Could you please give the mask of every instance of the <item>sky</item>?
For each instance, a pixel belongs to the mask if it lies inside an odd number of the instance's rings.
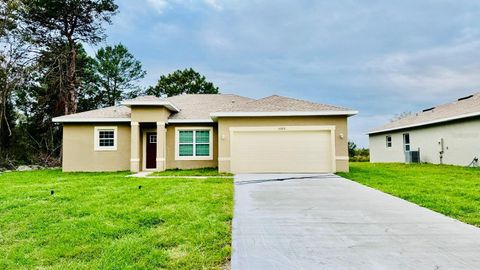
[[[88,50],[93,51],[100,46],[123,43],[142,64],[148,75],[139,83],[144,86],[154,85],[160,76],[181,69],[192,67],[217,85],[222,93],[230,93],[259,98],[275,94],[346,107],[358,110],[359,114],[349,119],[349,139],[363,147],[368,147],[368,131],[387,122],[396,115],[405,112],[415,111],[452,101],[480,90],[480,0],[404,0],[400,1],[348,0],[297,0],[293,1],[271,0],[118,0],[119,12],[113,19],[113,24],[106,27],[107,40]]]

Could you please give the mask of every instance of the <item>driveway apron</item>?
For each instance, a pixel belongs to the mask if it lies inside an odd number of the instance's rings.
[[[480,229],[466,224],[398,198],[334,175],[289,175],[245,174],[235,176],[235,206],[233,224],[232,270],[249,269],[378,269],[480,269]]]

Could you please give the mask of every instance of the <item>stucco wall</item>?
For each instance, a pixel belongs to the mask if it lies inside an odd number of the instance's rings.
[[[130,128],[129,124],[110,123],[86,124],[71,124],[65,123],[63,127],[63,171],[67,172],[78,171],[124,171],[130,169]],[[117,127],[117,151],[95,151],[94,147],[95,137],[95,126],[108,127]]]
[[[323,116],[321,117],[257,117],[247,118],[243,117],[227,118],[218,118],[218,125],[219,147],[218,158],[219,170],[229,172],[230,170],[230,127],[279,126],[326,125],[332,125],[336,127],[335,132],[335,142],[336,168],[338,172],[348,171],[348,161],[344,159],[348,158],[348,139],[347,116],[333,116],[327,117]],[[340,134],[343,134],[343,139],[340,138]]]
[[[347,117],[273,117],[271,118],[220,118],[218,123],[204,124],[166,124],[166,165],[168,169],[178,168],[183,169],[207,167],[221,167],[221,171],[229,171],[229,161],[221,158],[230,156],[229,127],[264,126],[288,126],[311,125],[336,125],[335,137],[336,165],[338,171],[348,171],[348,161],[344,159],[348,156]],[[125,123],[71,124],[65,123],[63,138],[63,171],[121,171],[130,169],[131,141],[131,129],[130,124]],[[213,160],[175,160],[175,127],[198,127],[205,126],[213,127]],[[114,126],[118,127],[117,142],[117,151],[94,151],[95,126]],[[150,113],[140,110],[136,117],[136,121],[152,121],[161,118],[151,119]],[[143,136],[139,137],[139,153],[141,161],[143,161],[142,146]],[[341,134],[345,135],[343,139],[339,138]],[[224,134],[223,140],[218,138]]]
[[[148,122],[152,123],[157,122],[167,122],[170,114],[170,112],[167,108],[163,107],[155,106],[132,106],[131,109],[131,121],[134,122],[140,122],[144,123]]]
[[[154,128],[157,129],[162,130],[158,135],[157,140],[157,170],[164,170],[165,159],[164,155],[165,151],[164,146],[165,138],[164,131],[164,125],[167,121],[171,113],[167,108],[160,106],[131,106],[131,125],[132,123],[131,136],[132,139],[130,147],[131,151],[130,155],[131,159],[130,171],[137,172],[146,168],[145,167],[143,153],[143,134],[140,126],[149,125],[155,123],[159,125]]]
[[[166,135],[166,165],[167,169],[173,169],[177,168],[182,169],[203,168],[208,167],[217,167],[218,165],[217,156],[218,158],[218,137],[217,126],[215,122],[210,124],[168,124],[166,127],[167,130]],[[213,127],[213,160],[175,160],[175,127]]]
[[[443,138],[444,144],[443,164],[459,165],[463,166],[467,165],[472,161],[474,157],[480,157],[480,118],[466,120],[453,122],[416,129],[410,129],[370,136],[370,150],[371,162],[405,162],[405,157],[403,147],[403,133],[410,133],[411,150],[416,150],[420,147],[421,155],[421,161],[429,163],[440,164],[440,153],[441,148],[439,142]],[[392,148],[387,148],[385,139],[387,135],[392,135]]]

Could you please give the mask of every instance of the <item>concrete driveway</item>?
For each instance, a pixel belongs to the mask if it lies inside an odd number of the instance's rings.
[[[233,243],[232,270],[249,269],[384,269],[480,269],[480,229],[463,223],[397,198],[334,175],[236,175],[235,180],[235,210],[233,224]]]

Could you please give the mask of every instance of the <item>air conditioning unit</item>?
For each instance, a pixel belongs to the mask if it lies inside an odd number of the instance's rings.
[[[420,150],[416,151],[409,151],[405,152],[406,161],[404,161],[408,164],[413,163],[420,163]]]

